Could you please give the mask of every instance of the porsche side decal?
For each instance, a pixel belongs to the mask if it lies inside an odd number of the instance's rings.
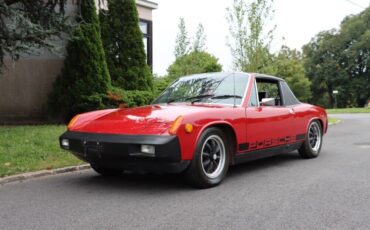
[[[301,141],[304,140],[306,135],[304,134],[299,134],[295,136],[288,136],[276,138],[268,138],[264,140],[259,140],[254,142],[248,143],[243,143],[239,144],[239,151],[244,151],[257,149],[262,148],[266,148],[270,147],[275,146],[286,144],[293,143],[297,141]]]

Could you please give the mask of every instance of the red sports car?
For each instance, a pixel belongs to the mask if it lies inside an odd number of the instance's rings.
[[[78,115],[72,119],[68,126],[68,130],[60,138],[60,147],[70,151],[79,158],[89,163],[96,172],[105,175],[120,174],[125,170],[134,172],[177,173],[184,172],[185,176],[194,186],[203,188],[218,185],[226,175],[229,166],[282,153],[297,150],[303,158],[316,158],[320,152],[324,135],[328,127],[327,114],[323,108],[299,102],[283,79],[261,74],[237,73],[209,73],[183,77],[173,82],[151,105],[129,109],[113,109],[90,112]]]

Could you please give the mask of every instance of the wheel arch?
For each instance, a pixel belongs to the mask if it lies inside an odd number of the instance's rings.
[[[319,117],[314,117],[310,119],[306,126],[306,130],[308,130],[309,126],[311,123],[311,122],[316,121],[318,121],[320,123],[321,127],[322,135],[324,135],[325,128],[324,124],[325,124],[323,120]]]
[[[236,133],[234,129],[230,123],[224,121],[220,122],[219,121],[217,122],[213,122],[208,124],[204,126],[203,127],[198,134],[196,142],[198,142],[200,136],[206,129],[211,128],[213,127],[218,128],[224,132],[227,139],[227,145],[229,148],[231,154],[230,155],[230,164],[234,165],[234,157],[237,150],[237,138]]]

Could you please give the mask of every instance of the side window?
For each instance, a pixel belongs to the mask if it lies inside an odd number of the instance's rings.
[[[254,81],[251,91],[251,95],[248,105],[250,107],[257,107],[259,105],[258,101],[258,97],[256,87],[256,82]]]
[[[276,81],[257,80],[257,84],[259,100],[260,104],[262,101],[262,99],[267,98],[275,100],[273,104],[276,106],[281,106],[281,95],[280,90],[279,83],[280,82]]]

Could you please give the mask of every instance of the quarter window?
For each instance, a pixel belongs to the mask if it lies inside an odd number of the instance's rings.
[[[248,106],[253,107],[257,107],[258,105],[258,97],[256,89],[256,85],[255,81],[254,81],[251,92],[251,95]]]

